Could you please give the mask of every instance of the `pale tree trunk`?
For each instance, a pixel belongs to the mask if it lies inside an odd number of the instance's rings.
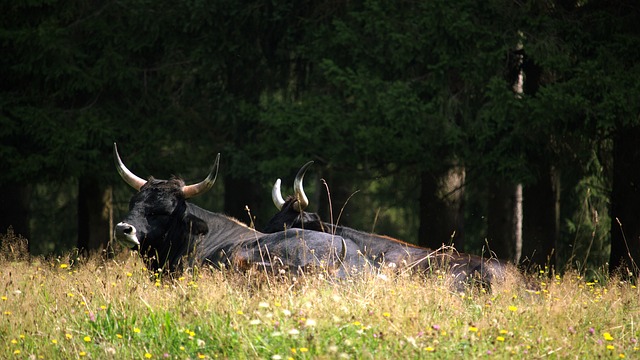
[[[439,248],[443,245],[452,245],[459,251],[464,251],[464,192],[465,170],[464,166],[453,166],[444,175],[434,176],[424,171],[421,175],[420,208],[419,245],[435,249]]]
[[[78,249],[85,253],[100,251],[108,249],[109,243],[113,236],[113,210],[112,187],[103,184],[97,179],[90,177],[79,178],[78,203]]]
[[[522,256],[523,229],[523,188],[522,184],[516,185],[515,200],[515,217],[514,221],[515,231],[515,252],[513,260],[515,264],[519,263]]]
[[[522,195],[522,184],[515,184],[511,182],[497,180],[490,183],[489,191],[487,235],[491,251],[500,259],[511,261],[517,264],[520,258],[522,250],[522,226],[523,218]],[[508,80],[511,84],[513,92],[516,98],[521,98],[524,91],[523,52],[522,44],[518,44],[517,49],[512,59]]]
[[[509,258],[516,264],[518,264],[521,258],[522,253],[523,221],[523,187],[521,182],[515,185],[514,200],[514,209],[513,228],[514,232],[513,241],[513,252]],[[521,98],[524,91],[524,71],[522,66],[524,58],[523,58],[522,53],[518,58],[518,74],[517,79],[513,85],[513,90],[517,97]],[[523,49],[522,43],[519,43],[518,47],[519,51]]]

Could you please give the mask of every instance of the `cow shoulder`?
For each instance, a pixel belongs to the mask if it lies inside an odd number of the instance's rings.
[[[192,234],[203,235],[209,233],[209,228],[206,222],[202,219],[192,214],[187,214],[185,217],[185,221],[190,233]]]

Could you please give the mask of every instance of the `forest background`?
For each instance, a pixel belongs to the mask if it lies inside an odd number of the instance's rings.
[[[488,254],[530,265],[585,271],[614,269],[640,262],[640,26],[640,4],[635,1],[525,1],[472,0],[390,1],[167,1],[163,0],[89,1],[27,0],[0,3],[0,232],[14,232],[27,238],[32,254],[57,254],[77,248],[87,252],[110,248],[111,229],[126,211],[132,191],[118,178],[111,149],[115,140],[126,165],[138,175],[166,178],[175,173],[194,183],[203,179],[218,152],[223,155],[217,184],[208,195],[194,201],[212,211],[225,213],[259,229],[276,211],[269,196],[275,178],[282,178],[287,193],[297,169],[311,159],[316,162],[305,179],[313,210],[341,224],[385,234],[434,248],[453,243],[459,251]]]

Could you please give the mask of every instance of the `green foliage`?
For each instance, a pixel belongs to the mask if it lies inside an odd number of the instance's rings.
[[[280,2],[188,1],[180,2],[137,0],[123,3],[43,0],[6,2],[0,5],[0,79],[0,183],[28,181],[50,191],[70,179],[93,177],[120,184],[111,164],[111,142],[118,141],[127,165],[142,176],[168,177],[174,172],[197,181],[210,165],[214,153],[222,152],[220,193],[226,176],[249,180],[268,198],[270,184],[312,158],[321,174],[341,172],[350,184],[327,184],[331,187],[363,190],[349,207],[355,224],[383,231],[412,239],[421,220],[417,218],[419,174],[442,174],[453,164],[465,167],[468,180],[481,184],[506,181],[533,185],[550,165],[563,173],[563,248],[575,241],[575,249],[588,245],[591,225],[582,228],[585,198],[595,200],[601,222],[605,224],[609,171],[593,171],[594,161],[609,169],[610,134],[621,127],[639,124],[640,72],[636,5],[599,1],[573,2],[431,1]],[[527,68],[525,92],[515,97],[512,85],[520,65]],[[480,209],[486,192],[479,187],[467,193],[474,210]],[[468,236],[484,239],[480,222]],[[56,194],[46,194],[33,201],[43,205]],[[33,222],[47,230],[44,214]],[[262,217],[273,212],[269,209],[251,209]],[[220,199],[216,197],[214,210],[221,210]],[[36,206],[38,214],[54,213]]]

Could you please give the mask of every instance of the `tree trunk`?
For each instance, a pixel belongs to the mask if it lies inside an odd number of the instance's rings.
[[[30,228],[29,224],[30,208],[31,186],[17,183],[11,183],[0,186],[0,234],[6,233],[8,228],[12,226],[14,234],[20,235],[28,240],[30,239]]]
[[[248,179],[240,179],[229,175],[225,177],[224,186],[224,213],[250,226],[253,224],[248,212],[247,208],[251,211],[251,215],[258,221],[261,219],[256,216],[258,209],[262,209],[262,199],[265,198],[265,194],[261,192],[261,188]],[[260,225],[255,225],[260,229]]]
[[[515,230],[515,251],[514,264],[519,264],[522,254],[523,222],[523,187],[521,183],[516,185],[515,198],[515,217],[514,222]]]
[[[354,224],[350,219],[349,202],[351,202],[350,196],[353,194],[352,190],[354,185],[352,177],[346,176],[344,172],[331,169],[326,169],[321,174],[322,178],[318,183],[317,195],[318,193],[317,212],[323,221],[344,226],[353,226]],[[322,180],[326,182],[326,184]]]
[[[92,177],[84,177],[79,179],[78,202],[78,249],[86,254],[86,253],[104,250],[108,248],[109,242],[112,237],[113,224],[112,203],[112,190],[111,186],[106,186],[96,179]]]
[[[540,266],[542,269],[545,266],[556,267],[556,257],[557,241],[559,234],[559,177],[556,170],[549,167],[549,171],[542,175],[537,183],[524,187],[523,192],[523,232],[522,255],[533,266]]]
[[[464,192],[465,168],[461,166],[455,166],[443,175],[437,176],[424,172],[421,174],[420,205],[420,221],[418,239],[419,245],[435,249],[439,248],[443,245],[452,245],[459,251],[464,251]]]
[[[640,164],[640,127],[619,129],[614,137],[613,156],[613,180],[611,198],[611,247],[609,267],[610,272],[620,271],[622,276],[638,275],[638,265],[640,261],[640,222],[638,218],[640,214],[640,172],[638,168]]]
[[[510,261],[517,263],[518,259],[518,228],[519,224],[518,209],[518,185],[508,183],[496,182],[492,182],[489,187],[488,211],[487,226],[487,234],[490,250],[495,254],[497,258]]]

